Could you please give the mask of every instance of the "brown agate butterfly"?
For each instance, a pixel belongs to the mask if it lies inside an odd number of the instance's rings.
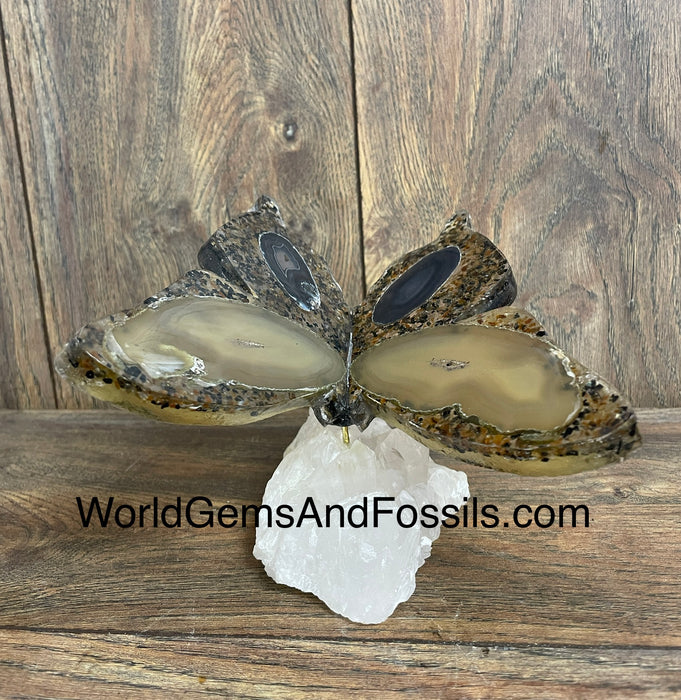
[[[311,406],[321,424],[365,427],[377,415],[433,449],[485,467],[531,475],[555,475],[588,470],[623,457],[640,443],[634,412],[607,382],[571,358],[550,341],[540,323],[526,311],[512,306],[517,287],[508,262],[490,240],[472,229],[467,214],[456,214],[434,241],[401,257],[386,270],[358,307],[350,310],[324,259],[288,230],[273,199],[261,197],[251,210],[220,227],[198,252],[199,267],[134,308],[84,326],[59,354],[56,369],[77,386],[96,397],[161,420],[182,423],[235,425],[255,421],[298,407]]]

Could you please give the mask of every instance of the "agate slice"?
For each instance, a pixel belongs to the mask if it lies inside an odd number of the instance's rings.
[[[352,315],[324,260],[288,231],[274,201],[262,196],[251,210],[221,227],[199,251],[199,268],[133,309],[85,326],[64,348],[57,361],[57,369],[79,387],[98,397],[159,419],[185,423],[224,424],[244,423],[309,404],[322,424],[366,427],[375,415],[432,448],[486,467],[532,475],[565,474],[589,469],[622,458],[640,443],[635,416],[616,390],[550,343],[540,323],[524,310],[511,307],[517,288],[508,262],[490,240],[472,230],[467,214],[456,214],[432,243],[406,254],[386,271]]]

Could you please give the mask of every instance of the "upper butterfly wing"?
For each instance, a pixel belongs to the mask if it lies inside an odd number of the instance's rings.
[[[192,271],[136,308],[84,326],[59,354],[56,368],[76,385],[97,397],[162,420],[184,423],[223,424],[246,423],[310,403],[345,378],[350,316],[340,290],[323,259],[302,243],[291,239],[274,201],[263,196],[250,211],[222,226],[201,249],[198,261],[204,269]]]
[[[534,475],[571,473],[590,469],[622,457],[640,443],[634,413],[606,382],[572,359],[548,340],[542,326],[528,312],[506,306],[514,297],[515,285],[507,262],[491,242],[471,230],[465,217],[454,217],[438,240],[395,263],[377,284],[358,313],[351,376],[351,394],[362,397],[369,410],[433,448],[453,454],[466,461],[506,471]],[[450,257],[448,277],[434,256],[452,247],[459,253]]]
[[[458,213],[448,221],[439,237],[431,243],[408,253],[391,265],[369,291],[364,301],[355,310],[353,318],[353,358],[363,353],[366,349],[395,335],[444,324],[450,324],[500,306],[508,305],[515,299],[516,285],[509,263],[493,243],[470,227],[470,221],[466,213]]]

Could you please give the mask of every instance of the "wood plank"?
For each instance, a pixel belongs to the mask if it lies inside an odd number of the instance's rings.
[[[477,3],[353,1],[361,186],[367,274],[371,282],[394,257],[433,238],[449,215],[458,208],[468,209],[477,228],[499,244],[510,260],[519,282],[519,303],[537,315],[561,347],[615,383],[638,406],[680,406],[678,357],[681,353],[681,302],[675,286],[680,269],[679,242],[681,235],[681,119],[676,105],[681,83],[681,17],[676,6],[663,0],[635,5],[609,0],[598,3],[571,3],[564,0]]]
[[[139,635],[54,633],[0,630],[4,658],[0,662],[0,680],[14,698],[40,697],[48,688],[52,696],[78,698],[128,698],[167,697],[169,693],[190,697],[289,698],[383,697],[502,698],[544,697],[551,698],[672,698],[677,696],[681,665],[678,649],[601,648],[528,646],[523,647],[412,643],[404,641],[310,640],[249,637],[205,637],[190,635],[174,638],[150,638]]]
[[[0,55],[2,62],[0,69],[0,339],[0,408],[19,409],[55,408],[55,399],[43,321],[40,296],[31,246],[31,234],[22,185],[22,176],[17,145],[4,54],[4,50]]]
[[[249,209],[256,195],[267,193],[279,200],[285,217],[325,254],[351,299],[356,300],[362,288],[348,18],[345,4],[319,4],[313,0],[280,6],[260,0],[225,0],[207,5],[175,2],[117,3],[105,11],[97,4],[40,2],[4,4],[10,73],[13,77],[21,144],[28,176],[28,198],[34,222],[40,269],[45,285],[47,323],[51,347],[59,347],[82,323],[137,303],[196,265],[197,248],[228,216]],[[58,379],[59,406],[93,405]]]
[[[362,626],[333,614],[314,596],[274,584],[251,554],[255,532],[251,521],[247,528],[82,527],[75,498],[112,497],[134,505],[206,496],[214,505],[259,503],[267,480],[303,418],[293,413],[246,427],[212,428],[166,425],[111,411],[0,412],[0,628],[3,640],[0,687],[16,687],[27,696],[42,683],[76,696],[85,687],[140,693],[158,687],[199,691],[198,675],[211,679],[215,692],[275,697],[289,690],[325,694],[331,688],[359,694],[368,686],[415,693],[457,686],[456,696],[495,696],[534,688],[549,695],[650,692],[656,698],[681,686],[681,539],[678,523],[681,490],[676,475],[681,436],[681,410],[640,410],[643,449],[623,463],[572,477],[524,478],[465,465],[473,497],[496,506],[504,523],[518,505],[586,504],[589,509],[590,527],[468,527],[444,531],[417,577],[417,592],[382,625]]]

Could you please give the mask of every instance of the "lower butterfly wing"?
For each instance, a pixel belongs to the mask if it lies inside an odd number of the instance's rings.
[[[346,382],[349,333],[349,313],[339,288],[323,260],[303,244],[292,241],[273,201],[262,197],[251,211],[229,222],[213,235],[200,254],[200,261],[208,269],[194,270],[132,310],[115,314],[83,327],[58,355],[56,369],[80,388],[101,399],[167,422],[207,424],[242,424],[312,403]]]
[[[392,338],[374,346],[354,360],[351,370],[355,391],[360,391],[370,410],[432,448],[485,467],[528,475],[560,475],[592,469],[622,458],[641,443],[634,414],[614,388],[552,344],[538,321],[523,310],[505,307],[471,317],[459,323],[428,328]]]

